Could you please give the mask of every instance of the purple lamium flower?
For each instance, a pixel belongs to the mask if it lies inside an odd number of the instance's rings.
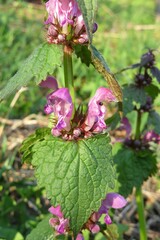
[[[88,105],[88,111],[87,116],[85,120],[85,131],[89,131],[90,130],[95,133],[98,133],[103,131],[106,127],[105,121],[104,121],[106,113],[106,106],[103,104],[105,103],[114,101],[115,102],[117,101],[116,97],[113,95],[112,91],[106,88],[102,87],[100,87],[96,92],[96,93],[92,99],[90,101]]]
[[[97,223],[99,220],[102,214],[105,214],[105,216],[104,220],[107,225],[110,224],[112,224],[112,221],[108,213],[109,209],[112,208],[116,209],[123,208],[127,203],[127,202],[124,198],[124,197],[116,193],[108,193],[106,196],[106,197],[102,202],[101,206],[98,211],[99,212],[93,212],[91,216],[86,223],[85,222],[84,228],[86,228],[93,233],[96,233],[100,231],[100,228],[98,224]]]
[[[69,131],[71,127],[70,123],[72,115],[73,109],[73,105],[71,97],[68,89],[66,88],[59,88],[58,90],[58,85],[56,79],[53,77],[50,76],[40,83],[40,86],[48,88],[53,89],[53,93],[52,91],[47,97],[47,103],[44,108],[44,112],[47,114],[55,113],[54,114],[54,116],[56,120],[56,124],[52,129],[52,134],[56,136],[60,136],[61,135],[61,131],[64,130]]]
[[[53,206],[49,208],[49,212],[53,214],[55,217],[56,218],[52,218],[49,220],[49,224],[55,229],[56,233],[56,235],[64,234],[68,231],[69,227],[69,220],[64,218],[62,211],[61,213],[60,205],[56,206],[58,207],[53,207]]]
[[[41,83],[39,85],[40,87],[47,88],[54,90],[54,91],[58,89],[58,86],[57,81],[54,77],[50,76],[48,76],[45,80],[41,81]]]
[[[154,142],[158,144],[160,144],[160,135],[156,133],[152,130],[150,131],[149,131],[144,135],[143,140],[148,143],[149,142]]]
[[[88,38],[82,14],[79,8],[76,0],[49,0],[46,4],[46,9],[48,13],[48,17],[46,21],[45,22],[48,26],[48,42],[51,43],[60,44],[64,44],[68,41],[72,41],[75,43],[86,43],[88,42]],[[93,31],[94,33],[97,29],[97,24],[93,24]]]
[[[48,114],[54,113],[55,117],[58,119],[57,122],[56,126],[52,129],[52,134],[56,136],[57,136],[61,135],[61,131],[64,130],[69,131],[71,127],[70,123],[72,115],[73,109],[73,105],[71,97],[68,89],[66,88],[61,88],[51,93],[47,96],[47,104],[44,109],[45,113]]]
[[[76,240],[84,240],[84,238],[82,234],[80,233],[79,233],[76,238]]]
[[[124,199],[124,197],[116,193],[109,193],[105,196],[107,197],[102,201],[102,204],[98,212],[100,214],[105,214],[105,218],[104,219],[106,224],[111,224],[112,222],[112,221],[108,213],[109,209],[112,208],[116,209],[123,208],[127,203],[126,199]]]

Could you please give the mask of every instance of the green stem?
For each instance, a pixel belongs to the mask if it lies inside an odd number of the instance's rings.
[[[138,139],[140,138],[140,135],[141,131],[140,133],[141,119],[141,112],[139,111],[137,111],[137,118],[136,129],[135,138]]]
[[[136,196],[137,210],[139,219],[140,239],[141,240],[147,240],[147,237],[146,224],[144,212],[144,202],[142,192],[141,186],[137,188],[136,189]],[[141,112],[139,111],[137,111],[137,122],[136,129],[135,138],[138,139],[140,138],[141,130],[140,132],[141,120]]]
[[[143,198],[142,191],[141,187],[140,187],[136,189],[136,197],[137,209],[139,218],[139,222],[140,240],[147,240],[146,222],[145,220],[144,211],[144,203]]]
[[[72,50],[70,46],[65,45],[64,48],[64,55],[63,59],[64,67],[64,73],[65,87],[69,89],[73,104],[75,103],[75,95],[74,88],[73,73],[72,56]]]

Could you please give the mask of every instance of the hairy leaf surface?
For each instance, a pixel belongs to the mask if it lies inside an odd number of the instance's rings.
[[[105,198],[107,192],[112,190],[114,186],[115,172],[113,166],[111,152],[110,139],[105,133],[85,140],[73,141],[67,141],[47,135],[43,140],[35,142],[34,146],[30,148],[31,153],[30,156],[32,160],[32,164],[36,167],[36,177],[38,181],[38,185],[46,188],[47,196],[51,201],[54,206],[61,205],[61,206],[66,218],[70,218],[70,225],[76,235],[80,229],[90,216],[93,211],[97,211],[101,204],[101,200]],[[24,148],[23,151],[25,155]]]
[[[62,49],[60,46],[52,44],[45,43],[41,45],[36,49],[34,51],[22,64],[20,68],[14,76],[9,80],[7,84],[0,92],[0,101],[2,100],[12,93],[24,86],[28,85],[29,82],[34,78],[35,83],[38,84],[47,77],[47,75],[53,74],[54,71],[57,66],[61,66],[62,58]]]

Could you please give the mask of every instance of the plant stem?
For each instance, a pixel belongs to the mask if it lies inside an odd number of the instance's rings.
[[[72,48],[70,46],[66,45],[64,47],[64,55],[63,59],[64,67],[64,73],[65,87],[69,89],[73,104],[75,103],[75,96],[74,89],[73,74],[72,57]]]
[[[144,202],[142,193],[142,189],[141,186],[137,188],[136,189],[136,196],[137,210],[139,219],[140,239],[141,240],[147,240],[146,222],[145,220],[144,209]],[[140,138],[141,130],[140,132],[141,120],[141,112],[139,111],[137,111],[137,123],[136,128],[135,139],[139,139]]]
[[[137,209],[139,218],[139,222],[140,240],[147,240],[146,222],[145,220],[144,211],[144,205],[142,191],[141,187],[140,187],[136,189],[136,197]]]
[[[140,135],[141,131],[140,133],[141,119],[141,112],[139,111],[137,111],[137,118],[136,129],[135,138],[138,139],[140,138]]]

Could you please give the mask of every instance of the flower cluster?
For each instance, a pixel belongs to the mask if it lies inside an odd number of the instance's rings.
[[[120,136],[116,136],[114,142],[124,142],[124,144],[128,147],[138,150],[141,150],[148,149],[149,146],[151,142],[153,142],[157,144],[160,144],[160,135],[156,133],[152,130],[148,131],[142,135],[143,136],[139,139],[133,139],[131,135],[131,133],[132,129],[130,124],[127,118],[125,117],[121,120],[121,124],[120,127],[116,130],[119,131],[124,134],[120,134]]]
[[[81,44],[88,43],[88,35],[87,35],[85,26],[82,14],[80,10],[76,1],[77,0],[49,0],[46,4],[46,8],[48,13],[48,17],[45,23],[48,27],[48,41],[49,43],[60,44],[66,44],[67,42],[71,42]],[[97,29],[97,25],[96,22],[93,26],[93,31],[94,33]]]
[[[46,80],[41,82],[40,86],[50,88],[54,91],[47,96],[47,103],[44,109],[45,113],[48,114],[54,113],[54,117],[56,121],[52,128],[52,134],[55,136],[59,136],[61,135],[63,139],[69,140],[82,138],[86,138],[90,136],[94,133],[99,133],[104,131],[107,127],[104,120],[106,115],[106,108],[105,103],[114,101],[115,102],[117,101],[111,90],[107,89],[108,88],[101,87],[97,90],[94,97],[90,101],[88,105],[88,110],[86,114],[84,114],[78,109],[73,118],[73,105],[71,97],[68,88],[58,88],[57,84],[56,79],[50,76]]]
[[[116,209],[123,208],[127,203],[127,201],[120,195],[116,193],[109,193],[105,196],[107,197],[102,201],[101,207],[99,208],[98,212],[94,212],[85,224],[83,225],[82,230],[84,229],[88,229],[90,232],[94,233],[98,233],[100,230],[100,226],[98,225],[98,221],[102,214],[105,214],[104,220],[107,225],[112,223],[112,221],[108,213],[109,209],[112,208]],[[55,235],[65,234],[69,232],[69,220],[64,218],[62,211],[61,213],[60,205],[56,206],[58,207],[53,207],[53,206],[49,208],[49,212],[52,213],[55,217],[50,219],[49,222],[51,226],[55,229]],[[77,235],[76,240],[82,240],[84,239],[82,234],[81,232]]]

